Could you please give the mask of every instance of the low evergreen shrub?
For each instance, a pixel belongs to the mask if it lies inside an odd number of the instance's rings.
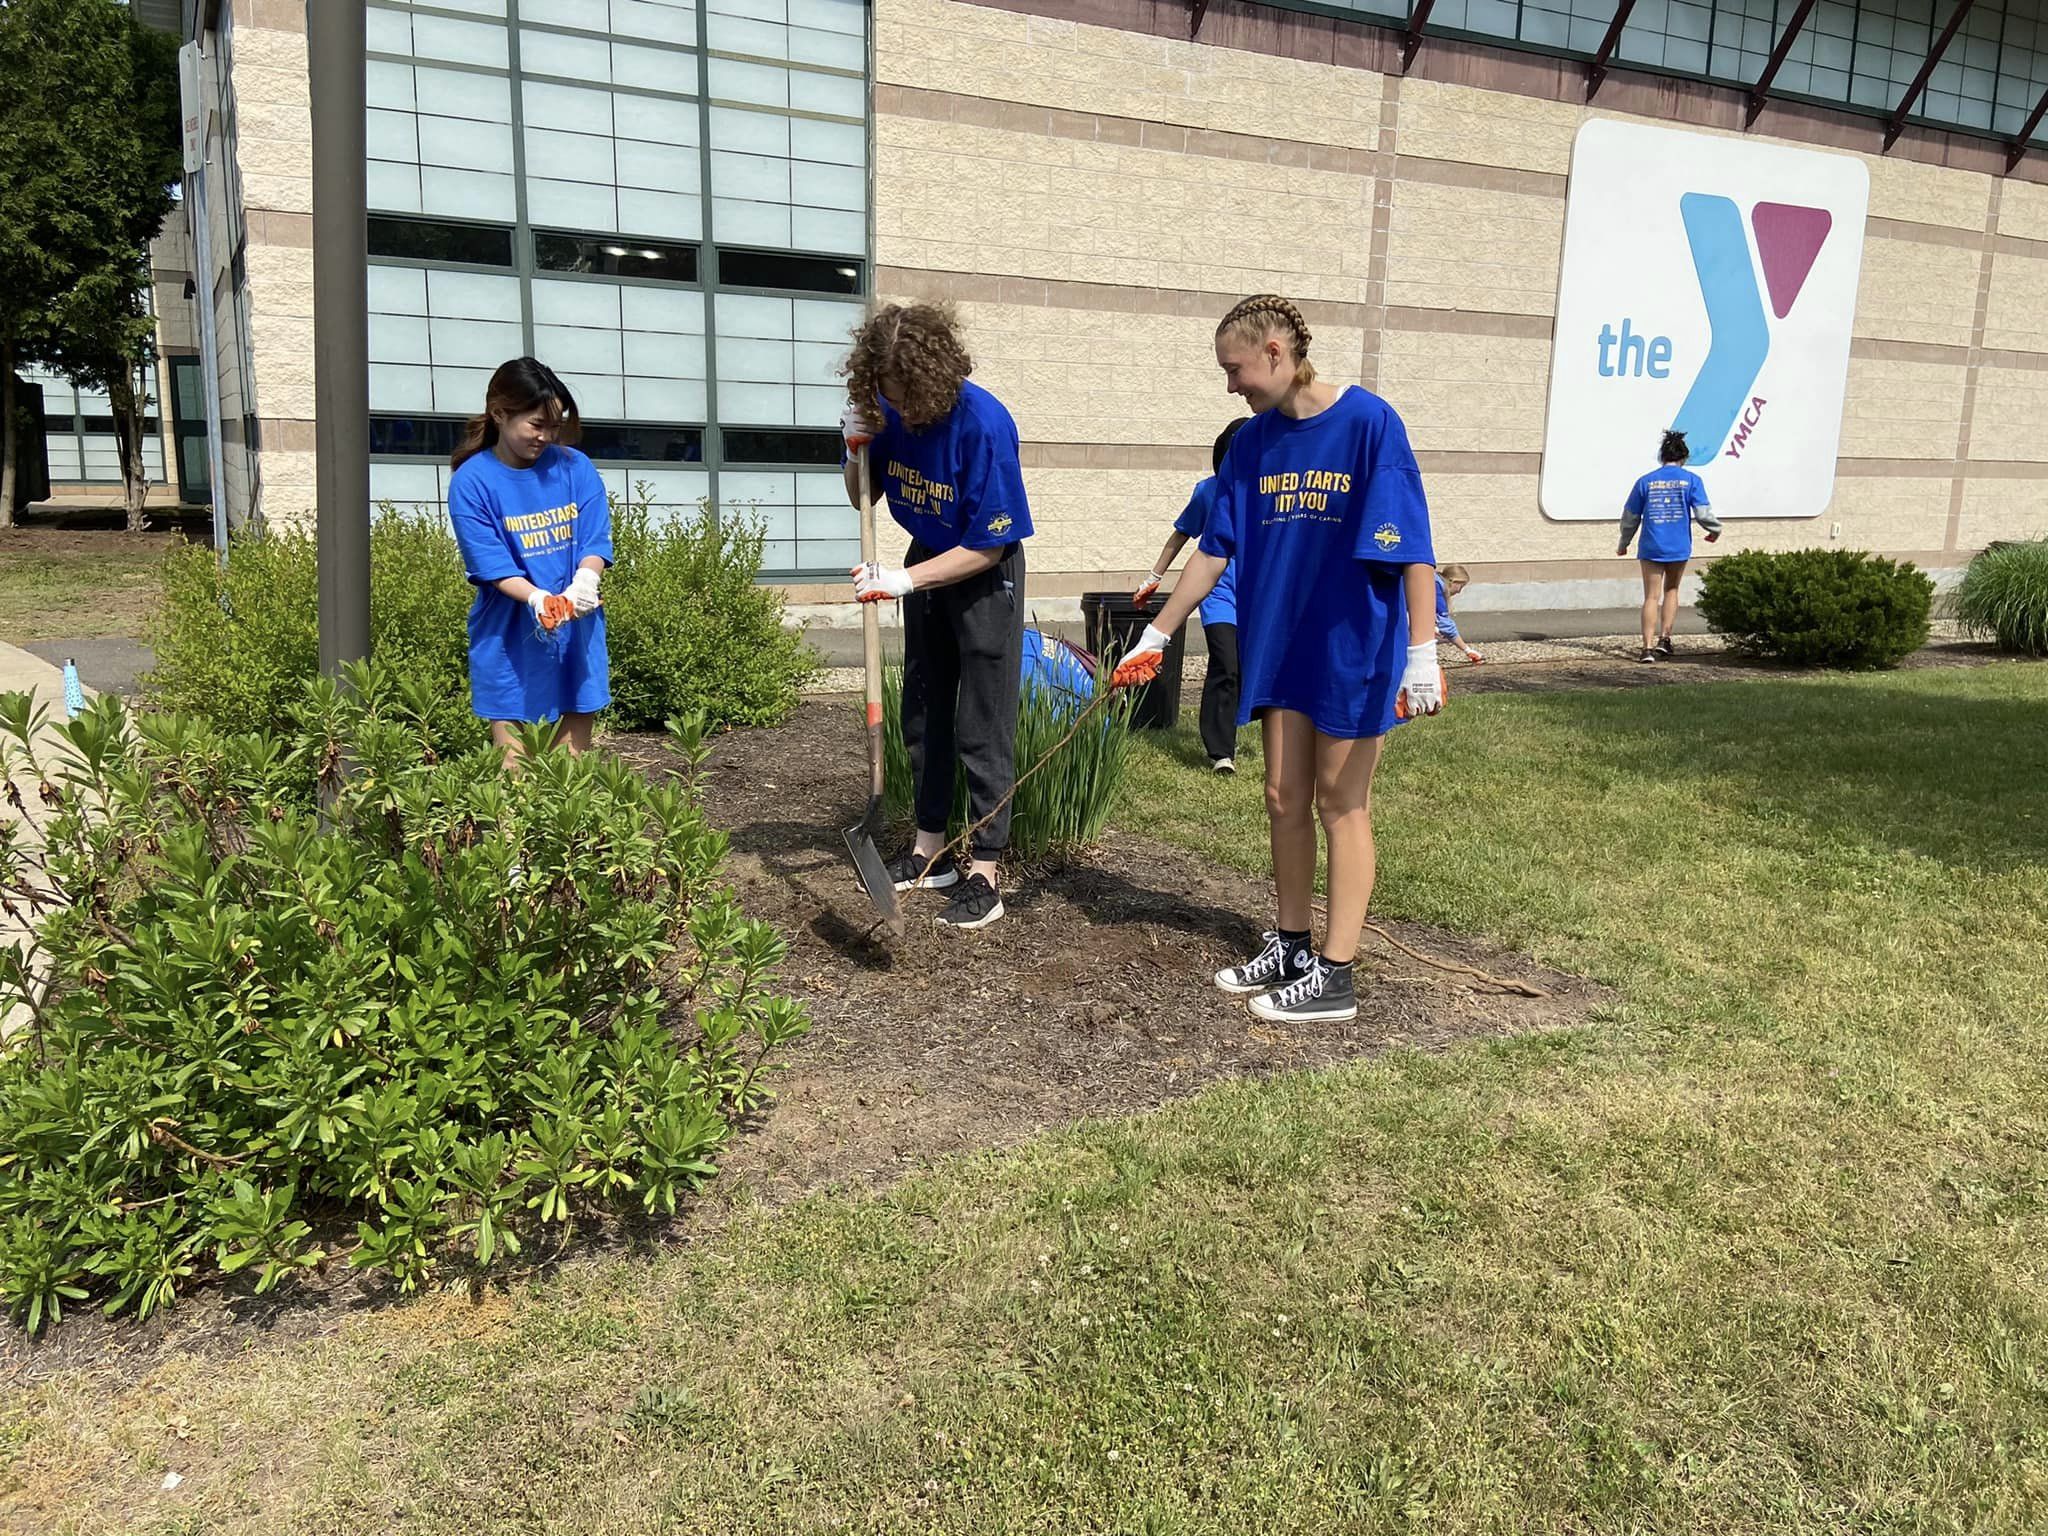
[[[1717,559],[1704,569],[1697,611],[1737,652],[1795,664],[1854,669],[1889,668],[1927,642],[1934,583],[1916,566],[1854,551],[1812,549],[1787,552],[1746,551]]]

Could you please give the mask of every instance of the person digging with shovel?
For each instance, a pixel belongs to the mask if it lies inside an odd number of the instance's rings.
[[[1419,469],[1401,419],[1383,399],[1359,387],[1339,388],[1319,380],[1309,358],[1310,330],[1294,303],[1260,294],[1237,304],[1216,328],[1215,353],[1229,392],[1243,397],[1257,415],[1237,433],[1218,468],[1215,498],[1199,547],[1157,620],[1120,663],[1120,670],[1163,648],[1235,558],[1241,673],[1240,723],[1261,719],[1278,919],[1255,956],[1215,974],[1220,989],[1247,998],[1255,1016],[1281,1024],[1347,1021],[1358,1014],[1352,968],[1376,872],[1369,792],[1386,736],[1399,720],[1439,712],[1445,695],[1434,635],[1434,553]],[[1319,814],[1328,842],[1328,919],[1321,950],[1312,944],[1311,921]]]
[[[968,378],[972,367],[951,311],[941,305],[884,305],[858,329],[845,367],[851,396],[842,419],[848,500],[860,506],[859,451],[865,447],[893,519],[912,539],[900,567],[876,560],[851,570],[859,602],[901,601],[904,642],[901,719],[914,787],[915,841],[887,868],[897,890],[952,891],[939,924],[962,929],[983,928],[1003,917],[998,860],[1008,841],[1025,609],[1024,541],[1033,531],[1021,471],[1018,428],[1002,402]],[[953,805],[956,754],[966,776],[973,835],[965,874],[945,845]]]

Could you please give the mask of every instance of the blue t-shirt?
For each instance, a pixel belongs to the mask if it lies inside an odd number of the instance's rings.
[[[1215,497],[1217,482],[1213,476],[1199,482],[1186,506],[1174,523],[1175,531],[1199,541],[1206,530]],[[1199,610],[1203,626],[1236,624],[1235,583],[1235,563],[1227,566],[1216,585],[1202,602]]]
[[[1327,410],[1301,421],[1270,410],[1255,417],[1235,436],[1218,476],[1218,491],[1201,547],[1207,555],[1236,559],[1242,724],[1267,707],[1305,713],[1323,735],[1351,740],[1382,735],[1395,724],[1394,707],[1409,641],[1402,569],[1411,564],[1435,564],[1429,519],[1418,467],[1403,424],[1391,406],[1371,392],[1351,386]]]
[[[1446,585],[1440,573],[1435,579],[1435,631],[1439,639],[1461,644],[1461,636],[1451,615]]]
[[[1695,510],[1710,510],[1710,501],[1700,476],[1680,465],[1665,465],[1642,476],[1634,485],[1625,504],[1628,513],[1641,519],[1641,540],[1637,554],[1641,560],[1669,563],[1689,560],[1693,554],[1692,525]]]
[[[970,380],[964,381],[953,409],[941,421],[921,430],[909,430],[893,407],[883,400],[884,426],[869,448],[879,487],[896,522],[933,555],[961,546],[973,549],[998,548],[1030,536],[1033,530],[1021,472],[1018,431],[1009,411],[993,395]]]
[[[479,588],[468,620],[473,710],[484,719],[529,722],[554,720],[564,713],[593,713],[611,703],[603,608],[562,625],[552,634],[542,634],[528,605],[496,590],[494,582],[520,575],[549,593],[564,593],[582,560],[595,554],[609,565],[613,557],[608,500],[601,479],[589,460],[576,449],[550,444],[529,469],[513,469],[488,449],[470,456],[450,478],[448,511],[469,578]]]

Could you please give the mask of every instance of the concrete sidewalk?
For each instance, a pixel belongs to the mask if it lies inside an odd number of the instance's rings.
[[[52,723],[63,720],[63,675],[60,667],[17,647],[0,642],[0,693],[30,692],[49,709]],[[22,793],[24,811],[18,812],[0,803],[0,818],[23,823],[31,848],[40,848],[42,827],[50,814],[32,785],[15,780]],[[27,922],[0,912],[0,945],[19,947],[29,934]],[[27,1021],[27,1011],[18,1006],[0,1009],[0,1042],[4,1042]],[[36,749],[48,762],[62,749],[63,743],[47,730],[37,740]]]

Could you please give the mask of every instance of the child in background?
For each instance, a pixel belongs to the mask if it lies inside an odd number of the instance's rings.
[[[575,399],[550,368],[528,356],[501,364],[488,383],[484,413],[469,422],[466,436],[453,455],[448,510],[468,577],[478,590],[468,620],[472,709],[491,724],[493,740],[510,756],[516,754],[516,724],[560,721],[560,735],[573,753],[589,750],[595,714],[611,702],[604,617],[599,598],[599,581],[612,559],[609,506],[604,486],[591,462],[572,445],[581,434]]]
[[[1464,641],[1452,616],[1450,603],[1469,583],[1469,572],[1460,564],[1449,564],[1438,569],[1435,585],[1435,626],[1438,639],[1459,646],[1471,664],[1477,665],[1483,662],[1483,655]]]
[[[1233,567],[1228,567],[1199,607],[1208,657],[1200,708],[1200,734],[1215,773],[1233,775],[1240,682]],[[1214,500],[1216,485],[1213,471],[1221,466],[1228,445],[1245,421],[1241,418],[1230,423],[1215,440],[1212,449],[1212,476],[1199,481],[1189,502],[1176,521],[1149,576],[1133,595],[1134,605],[1145,610],[1185,543],[1204,534]]]
[[[1308,1024],[1352,1019],[1358,1012],[1352,968],[1376,874],[1370,790],[1387,735],[1399,721],[1441,710],[1444,686],[1432,624],[1433,547],[1419,469],[1399,415],[1378,395],[1321,382],[1309,360],[1310,330],[1295,304],[1269,293],[1240,301],[1216,328],[1215,354],[1227,386],[1256,412],[1224,455],[1208,527],[1174,593],[1120,666],[1164,649],[1172,632],[1236,560],[1243,685],[1239,719],[1261,718],[1277,917],[1258,954],[1215,975],[1221,990],[1248,998],[1251,1012],[1265,1021]],[[1319,816],[1328,842],[1328,918],[1320,951],[1310,935]]]
[[[1673,656],[1672,632],[1678,608],[1681,582],[1692,553],[1692,523],[1697,519],[1711,544],[1717,540],[1723,526],[1713,514],[1702,480],[1686,467],[1690,449],[1682,432],[1665,431],[1660,446],[1660,467],[1638,478],[1625,503],[1617,553],[1625,556],[1639,528],[1643,534],[1638,556],[1644,594],[1641,616],[1642,649],[1638,661],[1645,664]]]

